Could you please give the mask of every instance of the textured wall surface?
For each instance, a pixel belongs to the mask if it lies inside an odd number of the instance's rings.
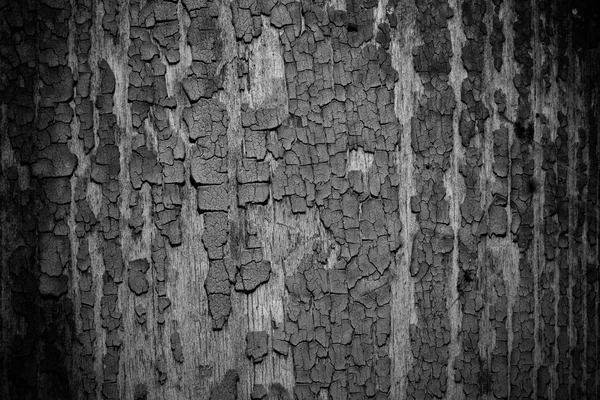
[[[598,140],[600,109],[599,7],[583,1],[530,0],[0,0],[0,399],[280,399],[597,399],[600,392]]]

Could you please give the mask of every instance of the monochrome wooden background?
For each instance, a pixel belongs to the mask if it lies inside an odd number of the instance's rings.
[[[600,390],[599,360],[598,197],[599,7],[592,2],[549,0],[21,0],[0,0],[0,399],[596,399]]]

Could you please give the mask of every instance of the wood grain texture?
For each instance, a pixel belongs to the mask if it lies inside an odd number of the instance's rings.
[[[593,399],[600,393],[598,366],[600,353],[598,220],[598,116],[598,7],[584,1],[532,0],[304,1],[282,0],[33,0],[0,2],[0,399],[502,399]]]

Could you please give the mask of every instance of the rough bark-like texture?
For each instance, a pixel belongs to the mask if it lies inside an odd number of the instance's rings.
[[[5,399],[557,399],[597,399],[600,392],[600,353],[598,220],[600,86],[599,7],[585,1],[533,0],[316,0],[0,0],[0,398]]]

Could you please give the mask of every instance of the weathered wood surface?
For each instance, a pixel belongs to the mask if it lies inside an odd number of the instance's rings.
[[[0,0],[0,240],[0,399],[384,399],[530,399],[595,399],[599,393],[598,171],[598,8],[585,2],[482,0],[357,1],[203,0]]]

